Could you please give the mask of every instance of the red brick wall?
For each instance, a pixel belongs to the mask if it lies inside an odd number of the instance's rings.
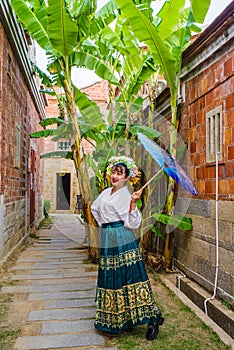
[[[93,101],[97,103],[100,108],[101,113],[103,114],[104,118],[107,117],[108,112],[107,109],[108,98],[109,98],[108,82],[104,80],[100,81],[102,82],[97,82],[85,88],[81,89],[81,91],[89,95],[89,96]]]
[[[1,193],[4,193],[5,203],[22,199],[25,195],[25,189],[29,187],[29,178],[27,164],[29,157],[29,151],[30,147],[29,134],[38,129],[39,117],[32,99],[21,73],[13,52],[3,30],[1,30],[1,43],[0,47],[1,53],[1,147],[2,151],[1,158],[1,169],[2,173],[1,182]],[[16,160],[16,125],[20,130],[20,165],[16,167],[15,158]],[[38,140],[33,140],[36,146],[39,154],[43,148],[43,142]],[[41,182],[40,175],[37,178],[37,191],[42,194],[43,187]],[[10,73],[8,73],[8,57],[11,57],[11,66]],[[38,156],[37,165],[37,169],[41,168]],[[25,187],[26,182],[27,186]]]
[[[185,89],[186,93],[186,100],[182,112],[181,129],[184,136],[188,139],[189,149],[193,170],[192,176],[198,189],[200,198],[211,199],[215,199],[215,163],[206,163],[206,113],[218,106],[222,105],[223,121],[223,145],[222,149],[223,157],[219,164],[219,194],[221,199],[230,199],[234,200],[234,99],[233,95],[234,83],[233,71],[234,65],[233,50],[230,50],[226,55],[222,55],[208,68],[204,70],[186,83]]]
[[[43,169],[39,154],[43,153],[44,145],[43,140],[36,139],[30,142],[29,134],[37,129],[40,117],[31,92],[27,86],[25,78],[3,27],[0,22],[0,161],[0,259],[6,256],[13,251],[16,246],[27,231],[29,225],[30,201],[30,146],[32,145],[36,153],[35,176],[35,202],[34,223],[36,227],[43,218]],[[1,259],[0,264],[4,262]]]
[[[89,86],[82,89],[80,90],[82,91],[89,95],[90,98],[97,103],[106,103],[108,99],[108,82],[104,80],[100,81],[102,82],[97,82]]]

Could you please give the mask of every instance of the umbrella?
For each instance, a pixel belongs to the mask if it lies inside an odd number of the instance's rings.
[[[146,150],[151,156],[159,165],[161,167],[160,171],[153,176],[142,188],[142,189],[152,181],[160,172],[164,171],[180,185],[184,187],[190,193],[197,196],[198,192],[195,186],[192,181],[183,169],[169,153],[167,152],[156,143],[154,142],[146,136],[141,133],[137,133],[138,138]]]

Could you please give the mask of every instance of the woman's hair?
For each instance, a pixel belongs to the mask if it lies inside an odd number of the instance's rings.
[[[121,171],[119,172],[124,173],[123,169],[124,171],[125,169],[125,173],[126,177],[128,177],[130,173],[128,168],[126,164],[122,162],[117,162],[119,163],[114,164],[112,168],[112,172],[114,170]]]

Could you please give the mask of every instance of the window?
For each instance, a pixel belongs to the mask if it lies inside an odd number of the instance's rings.
[[[11,76],[12,64],[12,60],[10,56],[11,55],[8,55],[7,68],[7,72],[9,76]]]
[[[222,160],[222,106],[218,106],[218,107],[212,110],[206,114],[206,162],[211,162],[215,161],[216,157],[216,153],[218,152],[218,160]]]
[[[58,142],[58,150],[62,151],[66,151],[70,150],[70,142],[68,141],[62,141]]]
[[[15,167],[20,168],[20,129],[19,125],[16,124],[16,130],[15,128],[16,134],[16,142],[15,159]]]

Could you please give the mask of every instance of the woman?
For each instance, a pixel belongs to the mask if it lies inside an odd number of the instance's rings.
[[[153,298],[151,287],[144,265],[140,256],[138,244],[132,229],[136,229],[140,227],[141,221],[141,216],[136,205],[136,201],[140,198],[142,190],[135,192],[131,195],[126,185],[128,180],[133,181],[137,178],[138,172],[136,165],[132,159],[127,157],[112,157],[109,161],[107,172],[110,176],[112,187],[105,189],[92,204],[91,208],[93,215],[100,227],[100,250],[99,265],[96,296],[96,309],[95,328],[112,333],[120,333],[125,330],[130,331],[137,325],[148,323],[147,339],[152,340],[156,337],[159,331],[159,325],[162,325],[164,320]]]

